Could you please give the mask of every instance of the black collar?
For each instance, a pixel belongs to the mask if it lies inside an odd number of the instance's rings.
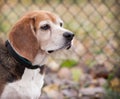
[[[42,71],[44,67],[44,65],[41,66],[37,65],[32,65],[32,63],[30,61],[23,57],[17,54],[12,47],[8,40],[6,42],[6,46],[11,56],[13,56],[15,59],[17,61],[26,67],[26,68],[31,69],[36,69],[40,68],[41,70],[39,71]]]

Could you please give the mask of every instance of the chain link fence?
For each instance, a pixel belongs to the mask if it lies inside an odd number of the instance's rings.
[[[64,23],[64,27],[68,28],[69,29],[75,33],[75,37],[74,44],[72,48],[68,53],[64,52],[64,53],[61,57],[61,59],[67,58],[71,58],[90,67],[94,66],[98,64],[102,64],[108,68],[111,71],[113,67],[120,64],[120,0],[1,0],[0,3],[0,35],[3,36],[7,34],[11,28],[14,23],[25,13],[28,11],[33,10],[41,10],[39,9],[51,11],[58,14],[63,19]]]

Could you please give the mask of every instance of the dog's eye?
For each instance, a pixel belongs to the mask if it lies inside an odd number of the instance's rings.
[[[60,23],[60,27],[64,26],[63,25],[63,23]]]
[[[47,30],[50,29],[50,25],[48,24],[44,24],[46,25],[39,27],[43,30]]]

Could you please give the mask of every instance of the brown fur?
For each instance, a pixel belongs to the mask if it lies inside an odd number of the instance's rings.
[[[30,61],[32,62],[35,60],[33,60],[37,54],[39,49],[40,49],[40,45],[38,43],[37,38],[36,38],[34,33],[39,29],[39,22],[43,20],[52,20],[50,21],[55,22],[55,16],[52,16],[49,12],[41,11],[35,11],[28,13],[22,17],[21,18],[18,22],[14,25],[9,34],[9,38],[11,45],[16,49],[14,49],[16,52]],[[15,80],[20,79],[24,71],[25,67],[23,66],[14,59],[9,53],[6,47],[5,48],[5,44],[0,38],[0,94],[1,94],[3,90],[5,85],[12,79],[11,77],[13,74]],[[31,29],[32,28],[34,29]]]
[[[11,79],[12,81],[11,75],[14,75],[15,78],[13,79],[16,80],[20,79],[23,73],[25,68],[21,66],[21,64],[16,61],[9,53],[6,47],[5,48],[5,44],[1,41],[3,40],[0,40],[0,94],[1,94],[6,84],[10,82]]]
[[[44,53],[46,51],[41,50],[41,45],[40,47],[41,42],[37,40],[36,36],[35,34],[37,30],[39,30],[40,27],[39,26],[40,21],[45,20],[50,20],[54,23],[58,23],[56,22],[56,18],[57,16],[49,12],[45,11],[34,11],[29,13],[28,13],[22,17],[21,18],[13,27],[9,33],[9,35],[8,40],[9,40],[11,45],[15,51],[17,53],[21,56],[29,60],[31,63],[35,61],[34,60],[37,54],[41,51],[41,53]],[[14,80],[17,80],[21,78],[23,73],[24,73],[25,66],[22,65],[15,60],[9,53],[6,47],[4,42],[0,41],[0,96],[4,88],[7,83],[12,82],[11,80],[14,75]],[[42,71],[41,73],[43,73]]]
[[[31,28],[32,25],[35,33],[35,30],[39,30],[39,22],[43,20],[50,20],[55,23],[56,21],[56,20],[55,16],[53,16],[48,12],[46,10],[46,15],[44,10],[44,12],[40,11],[34,11],[29,13],[28,13],[21,18],[14,26],[10,32],[9,35],[9,40],[12,42],[10,42],[14,47],[17,52],[22,56],[29,60],[29,61],[33,62],[35,60],[33,60],[37,54],[39,49],[40,49],[40,45],[38,43],[37,39],[34,34]]]
[[[24,19],[20,21],[13,27],[11,32],[10,33],[9,40],[10,38],[11,43],[18,52],[21,55],[31,61],[33,61],[32,59],[34,58],[37,53],[39,46],[38,48],[38,43],[36,38],[32,32],[30,24],[31,26],[32,22],[32,19],[26,18],[24,18]]]

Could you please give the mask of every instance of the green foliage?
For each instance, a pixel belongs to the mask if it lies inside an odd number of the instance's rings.
[[[106,90],[106,94],[104,98],[105,99],[120,99],[120,93],[118,92],[116,92],[112,90]]]
[[[108,77],[108,81],[111,81],[114,77],[114,73],[110,73]]]
[[[9,25],[7,21],[4,21],[4,23],[0,25],[0,27],[1,31],[5,33],[9,30],[10,26],[10,23]]]
[[[76,65],[77,65],[78,62],[74,60],[70,59],[72,60],[67,59],[69,60],[64,60],[61,64],[62,67],[66,67],[70,68]]]
[[[95,67],[96,61],[92,59],[87,59],[89,60],[85,60],[87,61],[85,62],[87,66],[89,66],[91,69],[94,65]]]
[[[75,68],[73,69],[72,70],[72,77],[73,81],[78,82],[80,79],[81,73],[82,75],[82,70],[80,69]]]
[[[107,83],[103,86],[105,89],[105,93],[106,91],[104,99],[120,99],[120,95],[119,86],[116,86],[116,85],[118,82],[117,83],[118,79],[116,80],[115,81],[113,77],[115,76],[113,75],[115,74],[111,73],[108,78]],[[113,84],[112,85],[110,84],[112,81]]]

